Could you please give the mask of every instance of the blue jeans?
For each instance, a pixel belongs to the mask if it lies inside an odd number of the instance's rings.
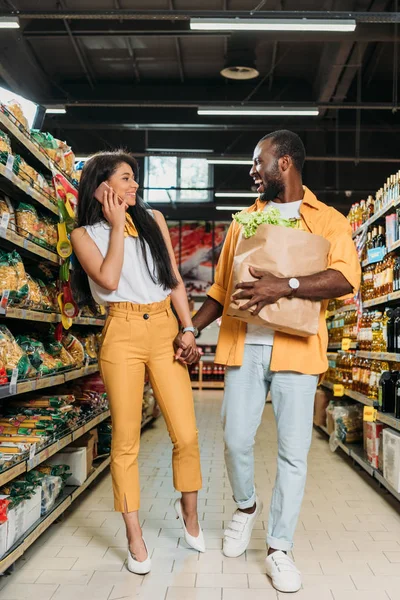
[[[318,375],[306,375],[295,372],[271,372],[270,367],[272,347],[263,345],[246,345],[242,367],[230,367],[226,370],[224,399],[222,409],[222,418],[224,433],[226,465],[234,499],[240,509],[253,507],[256,497],[254,479],[254,455],[253,450],[256,433],[261,421],[267,395],[270,390],[277,427],[278,444],[277,473],[271,503],[268,523],[267,544],[274,549],[287,551],[293,548],[293,539],[303,498],[307,472],[307,459],[312,437],[314,399],[318,381]]]

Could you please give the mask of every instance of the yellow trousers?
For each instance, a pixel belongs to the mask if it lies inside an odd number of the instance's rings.
[[[190,492],[199,490],[202,484],[198,438],[190,378],[186,367],[174,360],[173,340],[178,332],[178,323],[172,312],[169,298],[162,302],[146,305],[137,305],[129,302],[113,303],[103,331],[103,341],[100,354],[100,369],[109,398],[112,421],[111,471],[113,483],[115,511],[129,512],[138,510],[140,505],[140,490],[138,466],[144,381],[146,367],[158,403],[165,419],[173,446],[172,458],[174,487],[180,492]]]

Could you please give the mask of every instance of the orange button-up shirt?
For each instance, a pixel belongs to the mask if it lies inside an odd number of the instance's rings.
[[[361,274],[360,264],[352,236],[351,228],[347,219],[332,207],[320,202],[308,188],[304,186],[304,196],[300,211],[303,226],[305,231],[325,237],[331,243],[328,261],[328,268],[340,271],[351,285],[354,293],[359,289]],[[243,360],[246,332],[246,323],[226,315],[232,292],[233,261],[241,228],[234,220],[229,229],[215,273],[215,282],[209,290],[208,295],[224,307],[215,361],[216,363],[231,366],[240,366]],[[270,369],[274,371],[291,371],[315,375],[324,373],[328,366],[326,352],[327,352],[328,338],[325,316],[328,300],[321,302],[321,308],[318,334],[306,338],[275,332]],[[255,204],[246,210],[250,212],[263,209],[266,204],[257,199]],[[292,277],[297,277],[295,271]]]

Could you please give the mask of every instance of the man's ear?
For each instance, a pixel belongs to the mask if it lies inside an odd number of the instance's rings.
[[[279,160],[279,165],[282,172],[283,170],[283,172],[287,171],[291,164],[292,164],[292,160],[290,156],[288,155],[283,155]]]

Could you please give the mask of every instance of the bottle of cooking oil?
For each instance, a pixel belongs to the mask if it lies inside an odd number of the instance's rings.
[[[373,360],[371,366],[369,383],[368,390],[368,397],[373,401],[377,400],[378,396],[378,390],[380,375],[381,373],[380,362],[376,360]]]
[[[383,333],[383,317],[382,312],[376,311],[374,315],[371,328],[372,328],[372,337],[371,352],[386,352],[386,346]]]

